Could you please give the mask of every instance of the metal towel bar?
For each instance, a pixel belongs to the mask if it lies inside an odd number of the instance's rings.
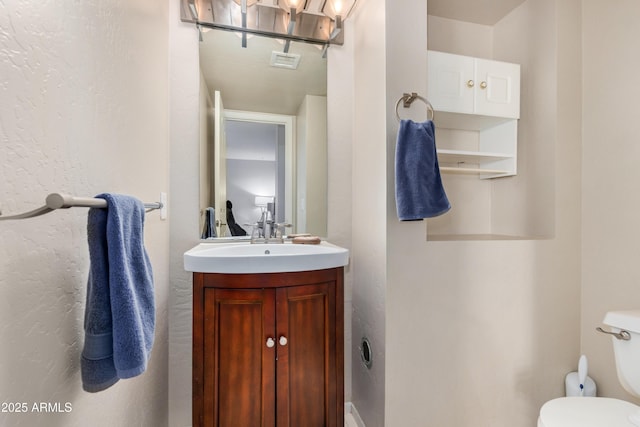
[[[74,207],[83,207],[106,208],[107,204],[106,200],[98,198],[94,198],[78,197],[60,193],[51,193],[46,198],[44,206],[38,208],[24,213],[7,216],[2,216],[0,211],[0,220],[23,219],[30,218],[43,215],[57,209],[64,209]],[[144,207],[148,211],[161,209],[161,219],[165,219],[166,215],[166,194],[161,192],[161,201],[152,203],[144,203]]]

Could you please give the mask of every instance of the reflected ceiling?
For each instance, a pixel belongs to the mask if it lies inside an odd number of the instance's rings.
[[[225,109],[266,112],[277,114],[295,115],[300,104],[306,94],[326,96],[327,90],[327,74],[326,59],[322,59],[322,52],[316,45],[296,42],[292,42],[289,53],[302,55],[297,71],[269,66],[272,51],[282,52],[284,45],[276,39],[256,36],[248,39],[246,48],[241,48],[241,38],[234,32],[219,30],[203,31],[203,40],[200,44],[200,66],[209,90],[220,90]]]

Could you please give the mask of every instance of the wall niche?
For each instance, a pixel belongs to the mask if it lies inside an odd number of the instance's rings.
[[[555,155],[557,118],[556,114],[557,92],[555,33],[539,37],[539,26],[534,26],[527,11],[519,6],[492,26],[428,15],[428,50],[520,65],[520,117],[517,121],[516,173],[505,173],[500,177],[487,179],[487,174],[466,174],[443,172],[442,177],[452,208],[447,214],[427,220],[427,241],[454,240],[501,240],[551,238],[555,233]],[[434,119],[438,150],[457,150],[482,151],[482,132],[471,126],[451,125],[448,113],[439,113],[437,106]],[[446,157],[439,155],[441,166],[456,166],[446,163]],[[463,167],[479,167],[475,165],[463,165]]]

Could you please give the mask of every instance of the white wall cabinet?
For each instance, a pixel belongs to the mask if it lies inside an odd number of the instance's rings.
[[[470,57],[428,50],[428,98],[435,111],[435,127],[450,129],[469,130],[479,132],[477,150],[438,149],[442,172],[467,173],[479,173],[481,178],[493,178],[516,175],[517,171],[517,120],[520,115],[520,66],[515,64]]]

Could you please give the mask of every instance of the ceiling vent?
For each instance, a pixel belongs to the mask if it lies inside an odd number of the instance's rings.
[[[272,51],[270,65],[274,67],[296,70],[301,59],[301,55],[297,54],[286,53],[277,51]]]

